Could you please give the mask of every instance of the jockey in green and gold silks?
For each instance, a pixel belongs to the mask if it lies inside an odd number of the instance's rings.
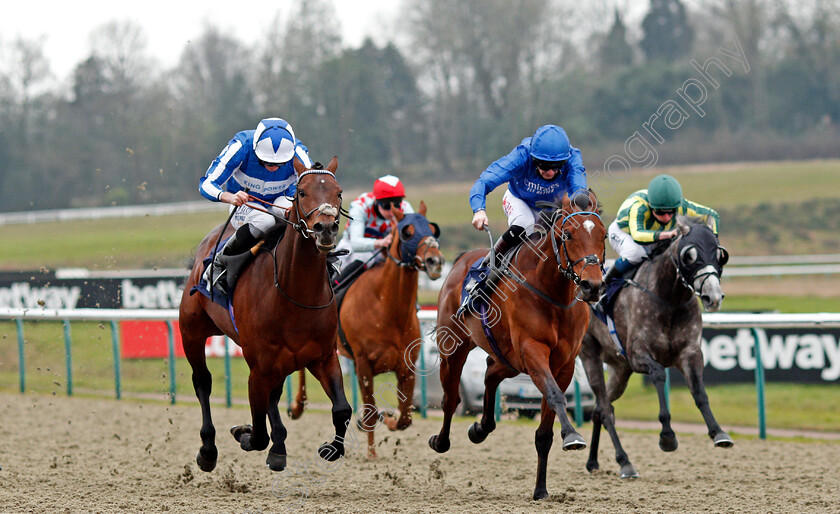
[[[608,235],[610,243],[619,256],[614,265],[606,275],[604,282],[622,275],[639,264],[647,254],[645,245],[658,241],[672,238],[677,236],[676,217],[680,215],[691,217],[705,217],[711,221],[710,226],[717,236],[720,223],[719,215],[715,210],[683,198],[682,189],[678,181],[669,175],[659,175],[652,180],[647,188],[632,193],[620,206],[616,220],[609,226]]]

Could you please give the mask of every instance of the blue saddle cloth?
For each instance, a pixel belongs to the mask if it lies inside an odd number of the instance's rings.
[[[484,261],[483,258],[476,261],[470,268],[464,278],[462,284],[460,300],[461,305],[463,305],[465,300],[470,293],[468,286],[481,288],[489,275],[489,268],[487,265],[481,266]],[[482,302],[485,301],[484,295],[478,295],[472,299],[473,307],[476,311],[479,306],[476,301]],[[475,284],[475,286],[470,286],[470,284]]]
[[[608,283],[601,304],[603,307],[603,311],[596,309],[591,309],[591,310],[599,320],[606,324],[608,317],[612,318],[618,293],[626,284],[625,280],[622,278],[612,280]]]
[[[233,310],[233,306],[228,295],[227,295],[217,286],[213,288],[212,293],[208,289],[208,285],[204,277],[204,273],[211,264],[213,259],[214,252],[211,252],[202,262],[202,273],[200,278],[198,284],[193,286],[190,291],[191,295],[199,292],[228,311],[234,324],[234,328],[238,331],[235,321]],[[228,239],[223,239],[216,248],[216,252],[221,252]],[[232,297],[233,290],[229,291]]]

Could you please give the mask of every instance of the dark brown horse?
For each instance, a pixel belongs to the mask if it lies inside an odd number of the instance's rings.
[[[503,277],[489,297],[492,312],[486,314],[486,329],[497,343],[492,344],[477,313],[473,309],[462,317],[457,317],[462,283],[471,265],[487,253],[483,250],[470,251],[456,261],[440,292],[436,334],[441,356],[440,376],[444,393],[443,400],[444,420],[440,433],[431,437],[429,444],[437,452],[446,452],[450,446],[450,423],[459,401],[460,377],[468,352],[478,345],[488,353],[482,421],[471,426],[467,434],[472,442],[480,443],[495,429],[494,410],[496,388],[503,379],[527,372],[543,395],[540,424],[535,435],[538,464],[534,499],[547,498],[546,481],[547,458],[553,441],[553,426],[555,414],[560,418],[564,450],[584,449],[587,445],[570,423],[566,413],[565,391],[573,378],[575,362],[589,318],[587,302],[596,300],[601,283],[606,230],[598,214],[590,211],[596,205],[594,197],[579,195],[573,204],[567,196],[552,211],[539,238],[533,237],[523,242],[511,262],[512,278]]]
[[[415,377],[412,367],[418,356],[421,333],[416,309],[419,272],[425,272],[431,280],[439,279],[444,260],[438,245],[439,228],[426,219],[426,205],[421,201],[417,214],[404,214],[398,210],[394,211],[397,223],[392,223],[393,238],[385,262],[366,271],[347,289],[340,311],[340,325],[348,345],[337,339],[337,347],[341,354],[353,360],[361,393],[363,404],[357,425],[368,433],[368,458],[375,458],[374,431],[379,422],[374,393],[374,375],[392,371],[396,373],[399,417],[386,416],[384,421],[389,430],[403,430],[412,424],[411,414]],[[290,414],[294,420],[302,414],[305,401],[305,374],[301,371],[298,393]]]
[[[335,247],[342,193],[334,174],[339,164],[334,156],[326,169],[308,170],[296,159],[294,163],[298,178],[297,190],[288,218],[289,229],[276,247],[268,252],[259,252],[253,264],[241,274],[232,299],[235,326],[228,311],[201,294],[189,294],[202,275],[202,259],[210,254],[221,227],[217,227],[200,242],[195,262],[180,304],[180,326],[185,352],[193,371],[192,379],[202,412],[201,447],[196,457],[198,465],[203,471],[211,471],[215,466],[218,455],[210,409],[212,378],[205,361],[205,339],[210,335],[225,334],[241,346],[250,371],[248,384],[252,424],[233,427],[230,431],[245,451],[264,450],[270,443],[265,421],[267,416],[271,425],[271,445],[266,462],[273,471],[283,470],[286,464],[285,430],[277,406],[286,376],[305,367],[319,380],[332,402],[332,416],[336,437],[331,443],[324,443],[319,450],[319,456],[333,462],[344,454],[343,439],[352,413],[344,393],[341,373],[334,346],[338,322],[337,311],[327,275],[326,254]]]
[[[616,451],[616,459],[620,467],[620,478],[637,478],[638,474],[620,443],[616,429],[613,404],[623,393],[633,372],[649,375],[657,391],[660,405],[659,418],[662,426],[659,445],[664,452],[677,450],[678,442],[670,424],[670,417],[665,396],[665,367],[676,366],[684,375],[696,405],[701,412],[715,446],[729,448],[735,443],[720,427],[712,414],[702,378],[703,362],[700,345],[702,326],[701,309],[695,293],[707,311],[718,311],[723,296],[720,285],[720,275],[729,255],[719,244],[715,234],[704,222],[679,218],[680,235],[672,241],[661,243],[663,251],[641,265],[632,284],[622,289],[615,300],[614,317],[615,331],[624,348],[624,356],[611,338],[607,325],[592,316],[580,355],[597,402],[592,414],[593,434],[587,468],[591,473],[598,469],[598,451],[601,425],[608,431]],[[609,384],[604,380],[604,362],[610,367]]]

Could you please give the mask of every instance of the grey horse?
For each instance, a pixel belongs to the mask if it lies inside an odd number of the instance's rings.
[[[612,339],[606,325],[592,315],[580,352],[597,403],[592,414],[593,432],[587,468],[590,473],[599,468],[597,457],[601,424],[608,431],[614,445],[621,478],[637,478],[638,474],[621,445],[616,430],[613,402],[622,396],[632,372],[648,374],[657,390],[659,401],[659,417],[662,427],[659,444],[662,450],[668,452],[676,450],[678,445],[676,436],[670,425],[670,417],[665,398],[666,367],[676,366],[684,375],[696,405],[702,414],[715,447],[729,448],[734,442],[719,426],[712,413],[702,380],[703,358],[700,345],[702,325],[701,308],[694,295],[699,296],[705,311],[717,311],[723,298],[720,281],[723,266],[728,260],[728,254],[704,220],[680,217],[678,221],[679,235],[674,239],[660,244],[659,252],[652,252],[652,257],[641,264],[634,279],[617,294],[613,316],[616,333],[623,344],[626,356],[622,354]],[[604,362],[610,366],[610,379],[607,385],[604,378]]]

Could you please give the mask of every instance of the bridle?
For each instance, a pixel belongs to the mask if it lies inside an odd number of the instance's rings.
[[[440,245],[439,241],[432,235],[423,238],[418,244],[418,251],[415,252],[411,260],[405,261],[401,259],[399,260],[392,256],[389,249],[383,247],[382,251],[386,254],[388,258],[396,264],[401,267],[412,269],[416,271],[426,271],[425,258],[428,251],[432,248],[439,249]],[[418,255],[420,247],[423,247],[423,251],[422,255]],[[402,240],[398,240],[398,245],[402,244]]]
[[[557,237],[552,234],[551,238],[552,246],[558,269],[562,275],[576,285],[580,285],[582,278],[574,269],[576,265],[582,262],[584,263],[581,274],[585,271],[586,267],[590,265],[598,265],[603,274],[603,260],[592,253],[572,262],[568,252],[566,244],[568,238],[562,230],[565,223],[575,216],[584,215],[594,215],[601,221],[600,215],[592,211],[579,211],[567,215],[560,224],[561,233],[560,237],[561,243],[558,249]],[[554,229],[554,223],[559,215],[564,212],[558,209],[552,216],[552,233]],[[561,263],[561,258],[559,248],[562,248],[563,253],[567,266],[564,268]]]
[[[254,205],[247,205],[251,208],[271,215],[295,229],[303,237],[308,239],[316,232],[309,228],[305,220],[317,211],[322,214],[334,216],[338,223],[342,215],[349,218],[349,212],[344,209],[340,204],[336,206],[326,203],[317,206],[305,213],[302,210],[300,204],[300,187],[295,192],[292,202],[296,210],[298,221],[294,222],[289,220],[285,217]],[[327,170],[308,170],[298,175],[298,184],[304,176],[311,174],[323,174],[328,175],[335,179],[335,175],[331,172]],[[249,194],[249,201],[255,201],[266,205],[272,208],[272,203],[253,196]]]
[[[598,265],[603,273],[603,258],[599,259],[596,255],[590,254],[574,261],[570,258],[566,245],[568,239],[562,231],[562,227],[573,217],[579,215],[594,215],[601,221],[600,215],[591,211],[580,211],[566,215],[560,224],[561,234],[561,242],[558,247],[557,238],[553,234],[555,222],[565,211],[557,208],[551,215],[550,221],[552,234],[551,235],[552,247],[559,272],[568,280],[578,286],[582,280],[581,276],[575,272],[574,268],[578,263],[585,262],[581,274],[590,265]],[[558,302],[531,284],[517,273],[512,273],[509,269],[505,269],[503,273],[522,285],[541,298],[555,307],[563,309],[569,309],[579,301],[576,294],[571,303],[565,304]],[[565,258],[567,266],[563,267],[562,263]],[[517,251],[522,250],[520,246]],[[560,251],[562,247],[562,258]]]

